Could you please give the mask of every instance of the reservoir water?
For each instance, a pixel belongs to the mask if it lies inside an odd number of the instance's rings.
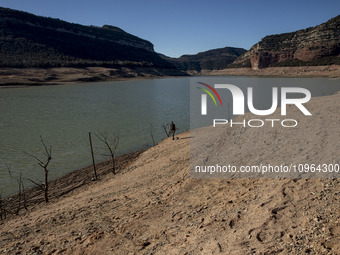
[[[52,159],[49,166],[49,179],[54,179],[74,170],[90,165],[92,161],[88,137],[89,132],[96,133],[103,131],[119,133],[119,144],[116,152],[117,156],[153,145],[149,131],[151,124],[156,143],[167,137],[161,125],[174,121],[180,133],[189,129],[190,125],[189,114],[190,78],[172,78],[164,79],[121,81],[94,83],[0,89],[0,189],[3,197],[13,193],[17,191],[17,179],[21,172],[24,179],[30,178],[38,182],[43,181],[43,170],[34,158],[25,153],[32,154],[44,160],[44,149],[40,141],[40,135],[47,146],[52,146]],[[236,85],[240,83],[256,88],[254,102],[264,96],[259,90],[264,89],[268,95],[268,88],[284,86],[304,87],[310,90],[313,96],[320,96],[334,93],[339,90],[340,80],[305,78],[261,78],[239,77],[222,77],[226,82]],[[104,144],[93,135],[93,141],[96,163],[108,159]],[[9,166],[11,170],[12,179],[7,171]],[[192,79],[200,80],[200,76]],[[27,181],[25,187],[31,183]]]
[[[49,166],[49,179],[53,179],[75,170],[92,164],[88,134],[91,131],[96,163],[108,159],[108,152],[104,145],[94,134],[100,131],[119,133],[119,142],[116,152],[117,156],[151,146],[153,142],[149,132],[151,124],[153,128],[153,133],[156,143],[167,137],[161,125],[174,121],[180,132],[189,129],[189,86],[189,78],[161,79],[130,81],[122,81],[54,86],[47,86],[0,89],[0,142],[0,188],[4,197],[17,191],[17,178],[21,172],[24,179],[29,178],[39,183],[44,180],[43,170],[35,159],[25,153],[34,155],[45,161],[44,149],[40,141],[40,135],[47,146],[52,146],[52,159]],[[13,178],[9,176],[7,166],[10,165]],[[28,180],[24,186],[31,185]]]

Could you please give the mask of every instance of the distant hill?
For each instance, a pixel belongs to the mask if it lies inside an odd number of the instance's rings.
[[[184,71],[193,70],[199,71],[204,70],[215,70],[224,69],[241,55],[247,51],[242,48],[224,47],[226,48],[222,48],[210,50],[193,55],[183,55],[178,58],[172,58],[161,55],[164,59],[176,66],[179,69]]]
[[[321,65],[340,64],[340,15],[320,25],[293,32],[267,36],[257,43],[248,51],[237,59],[235,61],[230,67],[251,67],[256,70],[257,69],[273,66],[294,66],[317,65]]]
[[[169,63],[154,52],[152,43],[132,35],[117,27],[108,25],[104,25],[103,27],[87,26],[66,22],[58,19],[43,17],[20,11],[0,7],[0,67],[48,67],[71,66],[94,66],[117,65],[169,67],[174,68],[174,66]]]

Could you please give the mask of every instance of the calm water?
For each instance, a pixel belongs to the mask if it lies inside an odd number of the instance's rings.
[[[174,120],[179,132],[187,131],[190,125],[189,116],[190,78],[173,78],[169,79],[144,80],[117,82],[93,83],[59,86],[50,86],[0,89],[0,184],[3,197],[17,191],[17,185],[16,178],[22,173],[23,178],[29,178],[39,182],[43,180],[43,169],[39,167],[36,160],[24,153],[33,154],[44,160],[43,148],[40,142],[41,135],[47,145],[52,145],[52,159],[49,169],[49,178],[53,179],[92,163],[88,138],[88,132],[95,133],[99,131],[119,132],[120,141],[117,150],[118,155],[134,151],[152,145],[149,128],[152,123],[156,143],[166,137],[161,125]],[[333,93],[339,90],[340,81],[326,79],[260,78],[238,77],[224,77],[223,80],[236,85],[242,84],[254,87],[254,97],[262,98],[267,95],[270,87],[293,86],[309,88],[313,96]],[[93,141],[96,163],[108,158],[104,145],[93,135]],[[10,165],[13,178],[9,176],[6,164]],[[260,93],[261,89],[267,92]]]
[[[152,145],[152,141],[149,131],[151,123],[156,142],[158,142],[166,137],[161,125],[173,121],[181,132],[189,129],[189,78],[178,78],[174,79],[161,79],[117,82],[91,83],[61,86],[50,86],[0,89],[0,114],[1,118],[0,127],[0,188],[4,197],[17,191],[17,184],[16,179],[21,171],[23,178],[28,178],[38,181],[43,181],[43,169],[39,167],[35,159],[25,154],[25,152],[44,159],[44,149],[40,141],[41,135],[46,145],[52,145],[52,158],[49,169],[49,179],[55,178],[82,167],[92,164],[88,135],[88,132],[97,133],[101,131],[118,132],[120,140],[117,150],[117,155],[131,152]],[[109,158],[104,144],[93,135],[92,137],[96,161],[99,162]],[[13,178],[11,179],[8,173],[6,164],[10,164]],[[26,187],[31,183],[27,180]]]

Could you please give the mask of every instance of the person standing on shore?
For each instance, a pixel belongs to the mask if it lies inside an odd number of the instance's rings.
[[[172,121],[169,128],[169,133],[170,137],[172,133],[173,138],[171,139],[174,140],[174,136],[176,131],[176,125],[172,122],[174,121]]]

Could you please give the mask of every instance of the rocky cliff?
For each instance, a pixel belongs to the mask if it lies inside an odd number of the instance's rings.
[[[91,26],[87,26],[71,23],[58,19],[43,17],[20,11],[0,7],[0,66],[5,67],[47,67],[72,66],[113,65],[111,64],[146,66],[169,67],[174,67],[160,57],[154,50],[152,43],[148,41],[128,33],[117,27],[109,25],[104,25],[103,27]]]
[[[267,36],[253,46],[242,56],[235,60],[234,64],[238,64],[240,66],[245,66],[251,64],[251,67],[255,70],[271,66],[285,66],[308,65],[317,65],[340,64],[340,60],[339,56],[340,52],[340,15],[324,23],[315,27],[312,27],[294,32]]]
[[[226,68],[230,64],[241,55],[247,51],[242,48],[226,47],[224,48],[214,49],[192,55],[183,55],[178,58],[170,58],[163,55],[162,57],[174,65],[179,69],[185,71],[189,71],[193,70],[197,71],[206,70],[218,70]]]

